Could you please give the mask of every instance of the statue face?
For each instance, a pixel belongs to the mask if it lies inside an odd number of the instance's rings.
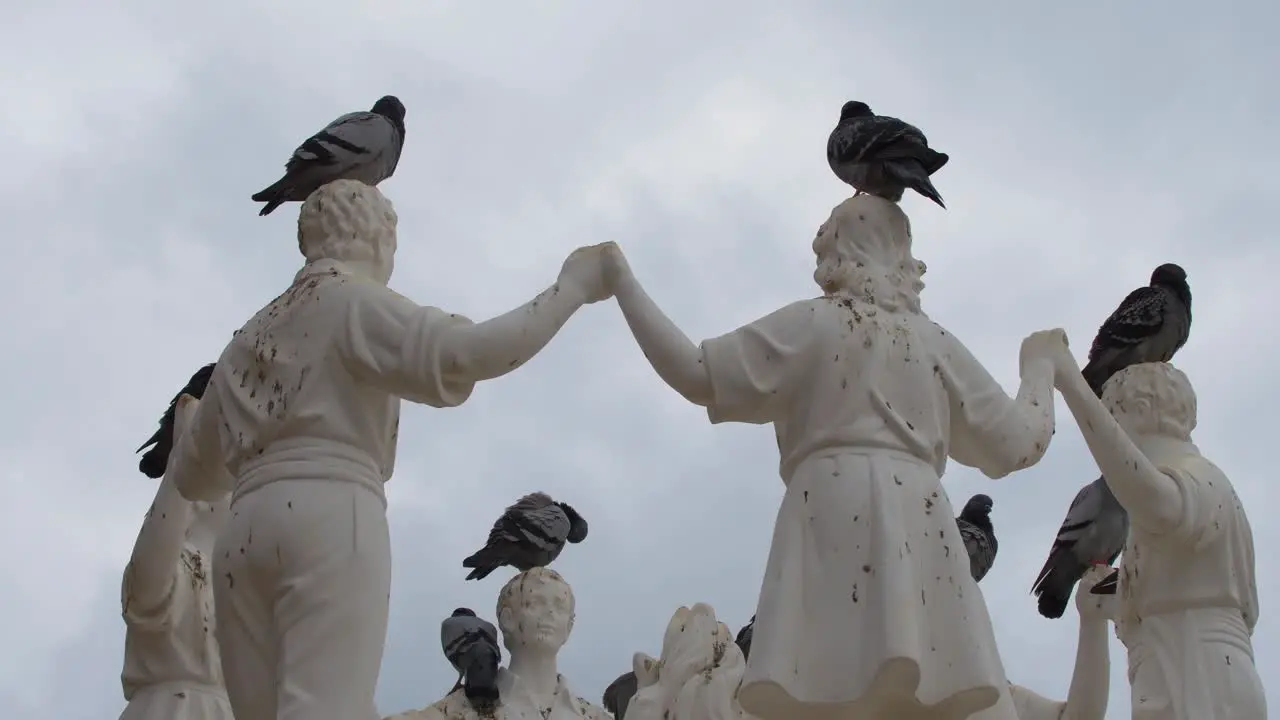
[[[545,575],[531,575],[522,580],[520,590],[513,595],[512,601],[500,611],[500,622],[506,646],[514,652],[521,648],[535,649],[555,653],[567,642],[574,620],[574,601],[570,588],[564,582]]]

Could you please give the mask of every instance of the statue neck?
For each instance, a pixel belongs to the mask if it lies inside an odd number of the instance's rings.
[[[511,651],[509,667],[509,671],[518,677],[527,691],[537,697],[549,697],[555,693],[558,683],[557,659],[555,653],[546,653],[524,648],[517,648]]]
[[[376,281],[385,285],[389,280],[386,276],[386,270],[381,263],[371,260],[344,260],[333,258],[321,258],[305,264],[295,277],[295,282],[304,277],[334,271]]]

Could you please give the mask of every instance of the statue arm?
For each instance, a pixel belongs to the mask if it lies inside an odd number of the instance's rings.
[[[1057,384],[1069,409],[1077,422],[1088,447],[1113,494],[1129,514],[1133,523],[1151,532],[1165,532],[1174,528],[1182,517],[1184,509],[1184,498],[1179,485],[1174,479],[1156,467],[1134,443],[1088,386],[1080,372],[1065,368],[1059,374]]]
[[[615,296],[630,329],[646,358],[662,380],[690,402],[703,407],[709,406],[713,399],[713,390],[710,376],[704,362],[703,351],[684,334],[651,299],[632,273],[626,271],[618,278],[615,290]]]
[[[160,607],[172,590],[177,564],[180,556],[192,510],[189,501],[182,497],[168,473],[161,480],[152,504],[145,517],[137,538],[126,570],[124,608],[126,615],[150,614]]]
[[[977,468],[989,477],[997,479],[1036,464],[1043,456],[1054,433],[1053,368],[1049,363],[1030,363],[1024,368],[1017,396],[1012,399],[958,339],[939,328],[942,350],[936,370],[941,376],[949,395],[951,407],[951,456],[961,464]]]
[[[1080,619],[1076,657],[1071,684],[1061,717],[1062,720],[1104,720],[1108,701],[1110,674],[1110,660],[1106,618],[1082,615]],[[1085,592],[1082,586],[1079,592]]]
[[[201,400],[194,401],[197,405],[189,428],[180,434],[175,430],[176,437],[171,454],[170,465],[166,475],[171,475],[173,484],[182,497],[190,501],[212,502],[220,499],[229,493],[233,484],[228,477],[228,472],[222,458],[221,445],[217,427],[221,413],[216,386],[221,380],[217,368]]]

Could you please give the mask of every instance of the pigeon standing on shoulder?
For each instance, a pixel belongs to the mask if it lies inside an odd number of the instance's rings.
[[[441,641],[443,652],[450,663],[459,673],[459,679],[450,693],[462,687],[469,702],[479,713],[491,713],[499,702],[497,678],[501,655],[497,629],[494,625],[480,618],[469,608],[458,608],[441,624]]]
[[[551,497],[540,491],[525,496],[509,507],[494,524],[484,547],[463,561],[463,567],[473,569],[466,579],[482,579],[501,566],[512,566],[523,572],[535,567],[547,566],[557,558],[566,543],[581,543],[586,537],[589,529],[586,521],[567,503],[553,501]]]
[[[929,178],[949,161],[949,156],[930,148],[924,134],[917,128],[897,118],[877,115],[864,102],[850,101],[843,105],[838,123],[829,136],[827,150],[829,166],[839,179],[855,188],[858,194],[867,193],[898,203],[908,187],[944,208],[945,204]]]
[[[754,624],[757,616],[753,615],[748,624],[742,627],[737,634],[735,638],[735,643],[740,648],[745,660],[749,659],[750,651],[753,638]]]
[[[1108,487],[1104,478],[1100,477],[1079,491],[1074,499],[1054,541],[1050,554],[1033,587],[1033,593],[1038,596],[1038,608],[1041,615],[1050,619],[1062,617],[1067,607],[1074,587],[1091,565],[1103,564],[1111,565],[1122,552],[1128,538],[1129,520],[1127,513]]]
[[[287,162],[285,176],[251,197],[253,201],[267,203],[258,214],[264,217],[285,202],[302,202],[313,192],[323,186],[340,179],[350,179],[374,186],[393,175],[400,157],[405,137],[405,107],[397,97],[389,95],[379,99],[370,110],[348,113],[338,118],[297,147]]]
[[[968,500],[961,512],[955,519],[970,560],[972,578],[979,583],[993,566],[998,550],[998,544],[990,517],[993,506],[993,500],[985,494],[977,494]]]
[[[139,461],[139,470],[149,478],[157,479],[163,476],[174,441],[176,402],[184,393],[200,400],[203,395],[211,378],[216,363],[210,363],[197,370],[182,389],[174,397],[169,404],[160,421],[160,427],[135,452],[140,452],[148,446],[152,446]]]
[[[1102,396],[1105,383],[1118,372],[1132,365],[1150,362],[1169,362],[1188,340],[1192,317],[1191,310],[1192,297],[1185,270],[1177,264],[1167,263],[1154,269],[1148,286],[1139,288],[1130,293],[1100,328],[1089,351],[1088,362],[1082,372],[1088,384],[1098,397]]]

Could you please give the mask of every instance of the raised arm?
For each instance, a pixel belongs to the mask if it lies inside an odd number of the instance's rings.
[[[1076,596],[1076,604],[1079,616],[1078,642],[1072,680],[1061,718],[1065,720],[1104,720],[1109,696],[1110,664],[1108,621],[1114,618],[1117,595],[1095,595],[1088,592],[1113,569],[1105,566],[1096,566],[1089,569],[1080,581]]]
[[[232,489],[222,452],[218,427],[220,415],[220,403],[216,385],[220,382],[219,371],[216,367],[201,401],[189,396],[180,397],[177,403],[177,415],[185,411],[190,413],[185,430],[180,433],[176,424],[171,460],[166,475],[183,498],[192,501],[213,502],[225,497]]]
[[[1115,497],[1129,514],[1132,522],[1152,532],[1166,531],[1176,526],[1183,513],[1183,497],[1175,480],[1157,468],[1137,446],[1088,385],[1070,352],[1064,337],[1053,356],[1056,369],[1055,382],[1078,425],[1089,449]]]
[[[174,465],[171,457],[165,474],[161,479],[152,504],[146,515],[136,540],[126,572],[125,612],[135,614],[148,613],[161,605],[170,591],[192,512],[190,502],[183,498],[174,484],[170,471]],[[175,439],[182,438],[190,424],[194,409],[190,404],[192,398],[184,395],[179,398],[175,407],[175,421],[173,431]]]
[[[705,407],[713,401],[713,390],[709,374],[704,364],[702,350],[689,339],[656,305],[636,279],[620,250],[614,245],[606,249],[606,276],[631,331],[646,358],[662,380],[690,402]]]
[[[1035,349],[1041,341],[1034,335],[1024,341],[1021,365],[1021,383],[1016,397],[1011,399],[989,373],[956,338],[939,329],[943,360],[937,367],[951,400],[951,456],[961,464],[977,468],[989,477],[997,479],[1034,465],[1043,457],[1054,431],[1053,364],[1047,357],[1037,359]]]

